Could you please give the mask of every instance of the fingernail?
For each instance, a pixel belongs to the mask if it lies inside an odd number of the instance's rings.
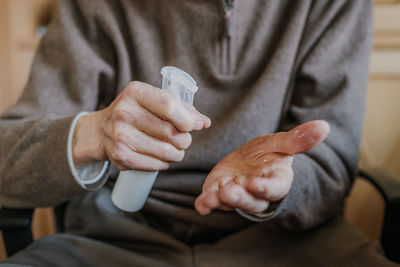
[[[207,117],[206,124],[206,128],[209,128],[210,127],[212,123],[210,119]]]

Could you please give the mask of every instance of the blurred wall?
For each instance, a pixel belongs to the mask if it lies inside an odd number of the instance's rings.
[[[368,89],[366,116],[361,152],[361,166],[376,166],[383,167],[400,176],[400,65],[400,0],[375,0],[376,4],[374,10],[375,19],[374,28],[374,44],[370,66],[370,77]]]
[[[47,22],[52,9],[52,4],[56,1],[50,0],[1,0],[0,3],[0,97],[0,112],[15,103],[26,82],[35,51],[40,39],[37,30],[38,26]]]

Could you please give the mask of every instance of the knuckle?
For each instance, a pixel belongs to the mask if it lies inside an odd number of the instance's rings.
[[[112,114],[112,119],[115,121],[120,121],[124,122],[128,121],[130,116],[129,117],[129,112],[125,111],[127,110],[119,109],[115,109]]]
[[[163,143],[160,148],[160,153],[162,157],[162,158],[167,159],[173,159],[174,151],[175,153],[173,146],[168,143]]]
[[[115,161],[120,164],[125,165],[125,164],[127,161],[127,156],[125,152],[126,151],[124,151],[116,145],[114,145],[110,152],[111,156],[114,160]]]
[[[136,81],[132,81],[128,84],[127,89],[132,92],[139,90],[140,90],[140,82]]]
[[[142,91],[141,89],[142,87],[140,82],[136,81],[131,81],[124,90],[124,92],[122,93],[126,94],[124,95],[131,99],[135,99],[136,97],[140,96]]]
[[[173,126],[168,123],[165,123],[161,128],[161,134],[165,139],[169,140],[173,139],[174,134],[174,130]]]
[[[128,138],[127,134],[123,131],[119,129],[117,129],[116,131],[115,129],[114,136],[114,140],[118,142],[125,143],[128,139]]]
[[[172,97],[166,94],[165,93],[165,97],[162,97],[160,100],[160,104],[161,104],[163,108],[164,114],[165,117],[169,118],[173,115],[175,108],[175,102],[172,98]]]
[[[187,149],[190,145],[192,142],[192,137],[190,133],[182,133],[177,130],[171,124],[167,123],[166,124],[161,130],[161,134],[163,138],[163,139],[173,143],[178,149],[183,150]]]
[[[226,187],[223,187],[223,188],[219,190],[218,195],[219,193],[219,198],[223,200],[225,202],[231,202],[232,194],[235,194],[234,191],[230,190]]]
[[[114,124],[112,131],[112,138],[114,141],[115,142],[121,143],[121,144],[126,142],[128,139],[128,137],[124,130],[124,127],[121,126],[121,124]]]

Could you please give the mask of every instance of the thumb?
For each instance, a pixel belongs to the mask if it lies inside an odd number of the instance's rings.
[[[303,153],[312,149],[326,139],[330,131],[330,126],[326,121],[322,120],[314,120],[300,125],[294,128],[288,132],[283,132],[275,134],[271,136],[272,147],[274,147],[275,152],[291,155]]]

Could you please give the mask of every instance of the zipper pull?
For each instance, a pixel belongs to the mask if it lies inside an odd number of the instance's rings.
[[[232,20],[233,12],[233,1],[235,0],[225,0],[225,7],[224,11],[225,15],[225,31],[226,35],[230,38],[233,37],[233,24]]]

